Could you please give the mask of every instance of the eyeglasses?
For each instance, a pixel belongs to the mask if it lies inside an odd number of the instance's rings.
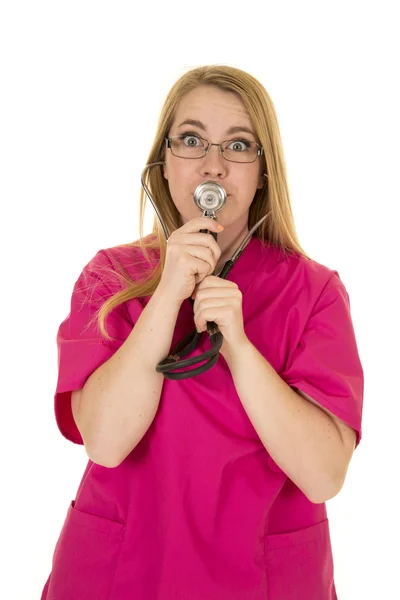
[[[218,146],[221,155],[227,160],[231,162],[244,163],[251,163],[263,154],[263,149],[258,143],[242,139],[237,139],[224,141],[220,144],[211,143],[205,139],[193,134],[185,133],[180,135],[171,137],[166,137],[166,145],[171,151],[174,156],[186,159],[198,159],[204,156],[208,153],[211,146]]]

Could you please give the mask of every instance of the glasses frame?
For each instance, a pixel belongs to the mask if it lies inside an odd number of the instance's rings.
[[[249,140],[247,140],[258,147],[257,154],[253,160],[249,161],[236,161],[226,158],[222,145],[228,142],[233,142],[237,140],[233,139],[224,141],[219,144],[210,142],[206,139],[199,136],[193,136],[207,143],[207,145],[202,156],[196,157],[184,157],[175,155],[172,150],[171,144],[172,140],[177,139],[177,138],[182,139],[180,134],[179,136],[165,137],[166,147],[170,149],[172,155],[178,158],[192,160],[200,159],[207,155],[212,145],[213,146],[218,146],[220,154],[223,158],[229,162],[232,162],[242,164],[250,164],[256,161],[258,157],[263,155],[264,151],[263,147],[256,142]]]

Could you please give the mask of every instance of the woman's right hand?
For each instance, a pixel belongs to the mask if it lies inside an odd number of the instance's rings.
[[[187,298],[191,296],[196,285],[200,283],[205,277],[213,273],[221,255],[221,250],[211,233],[200,233],[200,230],[208,230],[219,234],[218,223],[215,219],[207,217],[198,217],[189,221],[172,233],[168,239],[165,263],[159,286],[163,292],[178,303],[182,303]]]

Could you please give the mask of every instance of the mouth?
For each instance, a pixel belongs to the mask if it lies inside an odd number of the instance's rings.
[[[233,194],[230,194],[226,193],[226,197],[229,197]],[[193,193],[192,191],[191,196],[194,197],[194,192]]]

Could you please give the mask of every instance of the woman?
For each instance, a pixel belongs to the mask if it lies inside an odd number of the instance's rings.
[[[351,317],[348,294],[337,272],[310,259],[300,247],[293,222],[279,130],[273,105],[264,87],[248,73],[225,66],[196,68],[179,78],[167,96],[148,163],[164,161],[149,172],[148,182],[170,235],[168,242],[156,217],[152,235],[144,237],[141,221],[140,241],[99,251],[83,270],[72,292],[71,311],[58,331],[59,375],[55,397],[55,415],[63,436],[85,447],[89,460],[74,501],[70,505],[54,554],[52,570],[41,597],[47,600],[215,600],[330,600],[336,598],[326,502],[341,490],[352,455],[361,438],[363,378]],[[224,338],[218,362],[204,373],[184,380],[168,380],[154,369],[192,328],[194,323],[199,331],[206,331],[206,322],[215,321]],[[219,183],[228,195],[217,221],[201,217],[193,199],[194,189],[205,180]],[[216,276],[254,224],[268,213],[226,280]],[[196,354],[209,348],[208,336],[204,334]],[[219,236],[199,232],[206,228]]]

